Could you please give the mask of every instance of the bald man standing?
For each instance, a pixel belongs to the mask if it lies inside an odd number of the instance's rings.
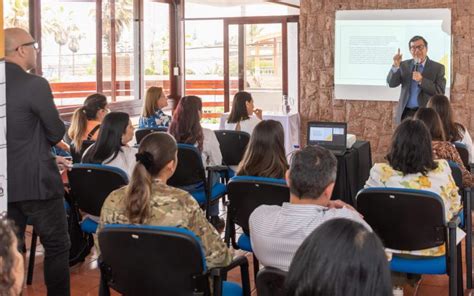
[[[54,103],[50,85],[44,78],[27,72],[36,67],[36,57],[38,49],[38,45],[30,34],[22,29],[14,28],[5,29],[6,90],[7,130],[8,216],[17,224],[20,247],[24,245],[24,234],[27,220],[33,224],[35,231],[39,236],[45,251],[44,262],[44,277],[47,288],[48,295],[70,295],[69,262],[69,251],[70,245],[66,215],[64,207],[64,189],[55,158],[50,149],[61,140],[65,132],[65,128]]]

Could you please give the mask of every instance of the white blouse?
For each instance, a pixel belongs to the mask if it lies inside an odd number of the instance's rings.
[[[469,154],[469,163],[473,163],[474,161],[474,149],[472,139],[467,129],[463,130],[461,128],[462,139],[458,142],[465,144]]]
[[[244,120],[240,121],[240,131],[246,132],[250,134],[252,134],[253,130],[255,127],[261,120],[255,116],[249,116],[249,119]],[[238,123],[228,123],[226,120],[225,125],[225,129],[228,130],[236,130],[237,124]]]

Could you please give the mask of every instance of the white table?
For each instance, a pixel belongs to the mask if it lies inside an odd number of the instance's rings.
[[[300,146],[300,118],[298,113],[291,113],[287,114],[267,112],[263,111],[263,119],[266,120],[272,119],[271,120],[279,121],[282,125],[285,133],[285,150],[288,155],[298,148],[296,148]],[[220,119],[220,123],[219,127],[222,131],[225,126],[225,122],[230,114],[228,113],[223,113]]]

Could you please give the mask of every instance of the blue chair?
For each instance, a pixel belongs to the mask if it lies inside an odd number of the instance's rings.
[[[209,279],[212,278],[214,295],[240,295],[250,296],[250,288],[247,259],[243,256],[236,257],[229,266],[210,269],[207,268],[205,257],[199,238],[191,231],[184,228],[160,226],[111,224],[106,226],[99,232],[98,236],[101,253],[100,261],[101,279],[100,295],[110,295],[109,287],[125,295],[138,295],[142,296],[151,295],[210,295]],[[238,266],[240,267],[242,282],[242,288],[237,284],[225,281],[228,271]]]
[[[81,163],[83,154],[84,154],[85,150],[95,143],[95,141],[88,140],[84,140],[81,147],[80,151],[77,151],[74,144],[71,144],[70,147],[70,155],[71,153],[73,163]]]
[[[166,132],[168,131],[168,127],[161,126],[163,127],[147,128],[140,128],[135,130],[135,134],[136,144],[139,145],[143,138],[149,134],[153,133],[154,132]]]
[[[128,176],[124,171],[116,167],[97,164],[74,164],[72,169],[68,173],[68,177],[71,190],[71,197],[77,208],[91,215],[100,216],[100,211],[105,200],[111,192],[128,184]],[[85,218],[81,224],[81,228],[84,232],[92,234],[96,232],[98,223],[90,218]]]
[[[389,265],[392,271],[415,274],[449,274],[449,296],[456,296],[463,293],[461,249],[461,244],[456,245],[456,229],[461,222],[457,214],[449,221],[445,221],[444,204],[442,200],[437,194],[428,191],[396,188],[367,188],[360,191],[357,196],[357,208],[367,222],[382,240],[386,248],[401,250],[419,250],[446,245],[446,255],[432,258],[408,258],[394,255]]]
[[[214,173],[227,172],[227,167],[221,166],[209,166],[204,169],[200,151],[195,146],[187,144],[178,144],[178,162],[176,170],[172,177],[168,180],[167,184],[174,187],[183,188],[192,187],[193,189],[187,191],[194,197],[201,207],[205,209],[207,217],[209,217],[209,209],[211,205],[217,203],[219,198],[225,196],[227,190],[225,185],[221,183],[216,183],[212,185],[211,177]],[[209,177],[207,179],[205,170],[207,172]]]
[[[279,179],[250,176],[236,176],[231,178],[228,184],[228,198],[229,202],[227,212],[227,216],[225,236],[225,241],[228,246],[232,242],[233,249],[241,249],[252,253],[252,248],[249,233],[249,218],[252,212],[260,205],[281,205],[285,202],[289,202],[290,194],[285,180]],[[256,278],[259,268],[259,263],[256,257],[253,256],[254,274]],[[237,241],[235,237],[235,225],[242,227],[243,232]]]

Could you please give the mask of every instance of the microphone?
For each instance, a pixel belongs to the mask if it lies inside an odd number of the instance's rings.
[[[414,68],[414,72],[418,72],[418,68],[420,64],[420,59],[418,58],[416,58],[414,59],[415,63]]]

